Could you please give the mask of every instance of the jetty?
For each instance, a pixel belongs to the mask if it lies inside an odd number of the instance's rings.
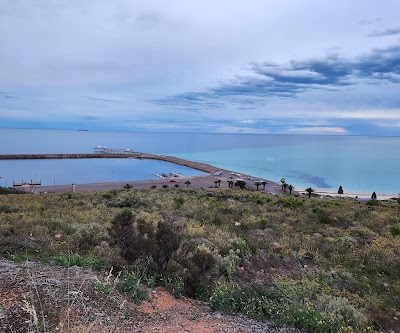
[[[13,181],[13,187],[24,187],[31,186],[29,187],[34,186],[41,186],[41,180],[39,181],[33,181],[31,180],[30,182],[24,181],[22,179],[21,183],[18,183]]]
[[[213,174],[221,170],[220,169],[208,164],[187,160],[172,156],[137,152],[132,150],[123,150],[123,152],[117,149],[110,152],[104,152],[99,149],[99,152],[91,153],[78,153],[74,154],[70,153],[66,154],[0,154],[0,160],[27,160],[50,159],[87,159],[110,158],[118,158],[141,159],[158,160],[180,165],[208,173]]]

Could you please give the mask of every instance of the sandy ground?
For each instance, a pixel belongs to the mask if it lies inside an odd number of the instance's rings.
[[[363,199],[371,199],[372,191],[371,193],[363,192],[347,192],[345,191],[343,195],[341,197],[346,198],[344,197]],[[335,197],[340,197],[337,191],[322,189],[316,189],[313,193],[321,195],[322,197],[326,196]],[[377,194],[377,199],[380,200],[388,200],[392,198],[399,198],[400,196],[397,192],[397,194],[375,193]],[[304,189],[296,189],[297,192],[307,194]]]
[[[60,193],[92,191],[105,191],[121,189],[128,184],[133,188],[138,189],[150,189],[154,185],[161,189],[163,185],[167,185],[169,188],[173,188],[177,187],[182,188],[215,188],[215,181],[220,180],[220,188],[228,188],[228,180],[234,180],[239,177],[246,182],[246,188],[251,189],[256,189],[254,182],[260,179],[247,175],[243,175],[237,176],[237,174],[231,175],[232,172],[227,170],[220,170],[221,174],[217,176],[210,174],[205,176],[191,177],[176,177],[165,179],[153,180],[137,181],[109,182],[85,184],[75,184],[73,189],[73,184],[41,186],[33,186],[21,187],[24,191],[35,193]],[[259,188],[259,191],[261,191],[275,194],[279,192],[280,186],[274,182],[268,181],[264,191],[262,184]],[[189,185],[184,183],[190,181]]]

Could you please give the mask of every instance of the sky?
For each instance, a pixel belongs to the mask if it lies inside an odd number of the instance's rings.
[[[396,0],[217,0],[147,0],[0,0],[0,128],[45,128],[68,129],[229,133],[256,133],[400,136],[400,1]]]

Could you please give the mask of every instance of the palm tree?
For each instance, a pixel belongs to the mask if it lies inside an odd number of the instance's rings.
[[[263,186],[263,190],[265,190],[265,187],[267,183],[264,179],[261,183]]]
[[[192,183],[188,180],[183,183],[188,187],[188,186]]]
[[[289,185],[288,187],[290,195],[291,195],[292,191],[294,188],[294,186],[293,185]]]
[[[226,181],[228,182],[228,187],[231,188],[233,187],[234,181],[230,180]]]
[[[261,182],[259,181],[255,181],[254,184],[256,187],[257,192],[259,188],[259,187],[261,184]]]
[[[219,180],[215,180],[214,182],[215,186],[215,188],[220,187],[221,180],[217,179]]]
[[[311,198],[311,193],[315,192],[314,191],[314,189],[313,189],[310,187],[308,188],[304,191],[308,192],[309,198]]]
[[[235,186],[241,187],[240,188],[240,189],[244,189],[246,186],[246,182],[245,182],[242,180],[238,180],[237,182],[236,180]]]
[[[344,192],[342,186],[340,185],[338,189],[338,193],[340,196],[341,197]]]
[[[286,182],[285,178],[281,178],[281,181],[280,179],[282,186],[282,192],[284,189],[284,185]]]

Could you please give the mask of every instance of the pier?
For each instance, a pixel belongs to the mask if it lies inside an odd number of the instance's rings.
[[[36,186],[40,186],[41,184],[41,179],[39,182],[35,181],[33,181],[27,182],[22,180],[21,183],[18,183],[13,181],[13,187],[26,187],[31,186],[29,187]]]
[[[220,169],[205,163],[196,162],[187,160],[172,156],[164,155],[142,153],[133,151],[127,152],[126,150],[122,153],[119,152],[107,153],[102,152],[94,153],[60,154],[0,154],[0,160],[27,160],[50,159],[79,159],[114,158],[147,159],[164,161],[184,166],[211,174],[216,174]]]

